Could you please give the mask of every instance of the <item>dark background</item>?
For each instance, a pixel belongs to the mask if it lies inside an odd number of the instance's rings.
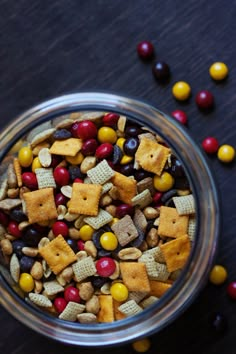
[[[66,0],[54,1],[0,0],[0,117],[1,127],[20,113],[43,100],[59,95],[80,90],[109,90],[147,100],[166,113],[178,108],[185,110],[189,118],[189,130],[198,144],[207,136],[216,136],[220,142],[235,145],[236,57],[236,0],[230,0],[187,0],[138,0],[113,1],[97,0]],[[195,302],[177,321],[161,332],[151,337],[152,345],[149,353],[164,354],[235,354],[236,318],[236,303],[229,299],[226,293],[227,284],[236,279],[236,261],[235,164],[224,165],[215,157],[207,159],[215,174],[222,201],[222,228],[217,263],[223,264],[228,269],[228,278],[226,283],[219,287],[208,284]],[[0,352],[8,354],[30,354],[55,353],[59,354],[82,353],[92,354],[96,350],[97,354],[133,353],[130,344],[114,348],[99,349],[75,348],[52,341],[26,328],[0,307]],[[151,40],[155,47],[156,58],[166,61],[170,66],[172,74],[170,84],[163,86],[159,85],[152,76],[151,63],[144,63],[137,57],[136,45],[142,40]],[[199,112],[194,101],[194,95],[201,89],[209,89],[215,96],[215,108],[212,113],[206,115]],[[172,97],[171,88],[174,82],[185,79],[192,87],[192,97],[187,104],[180,104]],[[228,65],[230,72],[228,79],[221,83],[215,83],[208,74],[209,66],[216,61],[223,61]],[[223,334],[218,334],[211,330],[209,319],[215,311],[224,314],[228,321],[228,330]]]

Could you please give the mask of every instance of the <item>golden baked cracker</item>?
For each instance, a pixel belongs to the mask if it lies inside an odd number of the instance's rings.
[[[160,210],[160,214],[158,230],[158,234],[162,236],[165,236],[175,238],[187,233],[189,216],[187,215],[179,215],[176,209],[176,208],[167,207],[165,206],[161,206]]]
[[[34,223],[38,223],[56,218],[58,216],[54,198],[53,188],[43,188],[45,189],[35,190],[37,191],[28,192],[23,194],[23,198],[25,202],[27,215],[29,220],[30,224]]]
[[[116,320],[121,320],[127,317],[126,316],[126,315],[119,310],[119,306],[123,303],[121,302],[119,302],[115,300],[113,300],[114,314],[115,320],[118,321]]]
[[[115,320],[114,316],[113,303],[113,299],[111,295],[100,295],[98,296],[100,305],[100,309],[97,316],[98,320],[98,322],[112,322]]]
[[[146,267],[144,263],[132,262],[120,262],[120,269],[122,278],[124,283],[127,287],[129,291],[134,291],[149,292],[150,290],[150,286],[147,272]]]
[[[118,199],[119,199],[125,203],[130,204],[132,199],[137,193],[137,184],[136,180],[130,178],[118,172],[115,172],[115,175],[110,179],[113,184],[117,189],[117,193]]]
[[[188,259],[191,249],[191,247],[189,237],[186,233],[185,235],[178,237],[178,238],[161,245],[160,247],[165,258],[167,266],[168,271],[171,272],[175,271],[175,270],[183,268]]]
[[[160,176],[165,165],[169,155],[170,155],[171,150],[168,148],[152,140],[147,138],[142,138],[144,139],[141,139],[140,143],[135,155],[136,162],[145,170],[151,172],[152,172]]]
[[[171,284],[169,283],[153,280],[150,280],[150,289],[151,287],[150,294],[151,296],[155,296],[159,298],[160,297],[164,295],[166,291],[170,289],[171,288]]]
[[[50,149],[50,153],[53,154],[65,156],[74,156],[81,150],[83,143],[81,139],[75,138],[67,138],[69,139],[61,140],[56,140],[52,145]]]
[[[97,184],[74,183],[72,187],[72,197],[70,201],[69,202],[69,209],[68,209],[70,213],[88,215],[92,216],[96,216],[98,213],[99,202],[102,191],[102,186]]]
[[[40,254],[45,260],[49,266],[53,273],[57,275],[59,273],[70,264],[76,261],[77,259],[76,255],[72,249],[67,243],[62,235],[58,235],[58,236],[43,247],[38,250]]]
[[[22,181],[22,168],[21,166],[18,158],[14,158],[13,163],[16,176],[18,185],[18,187],[22,187],[23,182]]]

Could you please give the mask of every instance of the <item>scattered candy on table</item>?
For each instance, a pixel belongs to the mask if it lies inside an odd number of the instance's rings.
[[[217,156],[220,161],[224,163],[229,163],[233,161],[235,157],[235,150],[233,146],[226,144],[222,145],[221,145],[218,150]]]
[[[202,142],[202,146],[206,153],[210,154],[214,154],[218,151],[219,145],[219,144],[218,140],[214,137],[209,137],[205,138]]]
[[[214,97],[212,93],[210,91],[206,90],[202,90],[198,92],[195,98],[195,101],[198,107],[203,110],[208,110],[213,108],[214,104]]]
[[[153,57],[154,53],[154,48],[153,44],[149,41],[141,41],[137,46],[137,52],[140,58],[145,59],[143,60],[151,59]]]
[[[184,101],[188,99],[190,97],[191,93],[191,88],[189,84],[187,82],[183,81],[179,81],[174,84],[172,88],[172,93],[175,98],[180,101]]]
[[[151,342],[149,338],[143,338],[145,339],[141,339],[134,342],[132,344],[133,349],[137,352],[142,353],[146,352],[150,349],[151,345]]]
[[[226,280],[228,275],[227,272],[227,270],[221,265],[215,265],[212,269],[210,273],[209,278],[210,282],[215,285],[219,285],[223,284]]]
[[[226,64],[222,62],[216,62],[212,64],[209,69],[209,73],[212,79],[217,80],[215,81],[220,81],[225,79],[228,75],[229,70]]]
[[[170,76],[170,70],[169,66],[166,62],[160,61],[155,61],[152,67],[152,72],[155,78],[159,81],[166,81]]]
[[[188,120],[187,115],[183,110],[181,110],[177,109],[177,110],[172,111],[171,116],[173,117],[181,123],[185,125],[186,125]]]
[[[232,300],[236,300],[236,281],[233,281],[229,283],[227,287],[227,293]]]

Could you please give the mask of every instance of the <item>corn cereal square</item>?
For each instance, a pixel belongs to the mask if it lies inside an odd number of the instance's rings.
[[[54,198],[53,188],[49,187],[51,188],[46,188],[30,192],[25,193],[23,194],[23,198],[25,202],[26,207],[26,211],[29,221],[30,224],[34,223],[38,223],[56,218],[58,216]]]
[[[102,191],[102,186],[100,185],[94,184],[90,184],[74,183],[72,187],[72,197],[70,201],[69,202],[69,209],[68,209],[70,213],[88,215],[95,216],[98,214],[98,210],[99,202]]]
[[[114,315],[113,303],[113,299],[111,295],[100,295],[98,296],[100,305],[100,309],[97,316],[99,322],[103,323],[104,322],[113,322],[115,318]]]
[[[130,178],[118,172],[115,172],[115,174],[111,179],[111,181],[116,188],[117,188],[118,198],[119,199],[125,203],[130,204],[131,204],[132,199],[137,193],[137,184],[136,180]]]
[[[144,263],[132,262],[121,262],[120,265],[120,269],[122,278],[124,283],[127,287],[129,291],[150,292],[150,285],[147,272],[146,267]]]
[[[189,216],[187,215],[182,215],[184,216],[179,215],[176,209],[171,207],[161,206],[160,210],[160,214],[158,230],[158,234],[162,236],[173,237],[171,238],[176,238],[183,235],[187,233]]]
[[[161,249],[164,255],[166,262],[168,271],[171,272],[175,271],[175,270],[183,268],[189,256],[191,248],[189,237],[187,234],[182,236],[181,236],[174,240],[167,242],[159,247],[161,248]]]
[[[76,261],[77,259],[75,254],[70,246],[68,245],[63,236],[59,235],[58,236],[43,247],[38,250],[40,254],[45,260],[54,274],[58,274],[59,273],[70,264]]]
[[[50,153],[53,154],[65,156],[75,156],[81,149],[83,144],[81,139],[73,138],[67,138],[69,139],[61,140],[56,140],[53,144],[50,149]]]
[[[158,175],[161,175],[163,169],[170,154],[171,150],[168,148],[150,139],[146,138],[142,138],[141,140],[138,148],[135,155],[136,162],[145,170],[151,172],[152,172]]]

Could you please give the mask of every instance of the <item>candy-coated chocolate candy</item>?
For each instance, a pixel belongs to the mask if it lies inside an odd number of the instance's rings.
[[[72,135],[81,139],[84,140],[95,138],[96,138],[97,134],[97,128],[95,124],[91,121],[89,120],[85,120],[83,121],[74,123],[71,128]]]
[[[7,229],[9,234],[10,233],[13,236],[17,238],[21,237],[22,236],[22,232],[19,228],[19,226],[17,222],[12,220],[8,223]]]
[[[54,178],[58,186],[63,186],[68,184],[70,179],[70,175],[68,171],[65,167],[58,167],[53,171]]]
[[[233,146],[226,144],[219,146],[219,148],[217,154],[218,159],[222,162],[225,163],[229,163],[233,161],[235,157],[235,150]]]
[[[123,165],[130,163],[132,160],[133,162],[133,156],[123,155],[120,161],[120,164]]]
[[[22,273],[20,276],[19,281],[19,285],[21,289],[25,292],[29,293],[30,292],[34,289],[34,280],[32,276],[30,274],[26,273]]]
[[[24,146],[19,150],[18,157],[19,162],[22,167],[29,167],[31,164],[33,160],[33,153],[30,147],[26,146]]]
[[[132,125],[127,125],[125,129],[125,136],[126,138],[130,137],[134,137],[137,138],[137,136],[143,132],[141,128],[138,126],[134,124]]]
[[[113,154],[113,151],[114,149],[112,144],[108,142],[109,143],[103,143],[96,149],[95,156],[99,159],[105,159],[109,157]]]
[[[92,138],[93,139],[88,139],[84,141],[81,149],[81,152],[83,156],[90,156],[94,155],[96,150],[98,146],[98,144],[96,139]]]
[[[226,281],[227,277],[227,272],[225,268],[223,266],[219,265],[215,265],[212,269],[210,273],[209,278],[210,282],[214,284],[215,285],[220,285],[224,283]]]
[[[66,161],[73,165],[77,165],[81,164],[82,160],[83,162],[84,157],[81,151],[79,152],[74,156],[66,156]]]
[[[128,214],[128,215],[132,216],[134,212],[134,207],[132,205],[128,204],[121,204],[116,207],[116,211],[115,216],[120,219],[126,215]]]
[[[30,273],[30,271],[35,261],[35,259],[31,257],[23,255],[25,256],[21,257],[20,262],[19,260],[20,265],[20,269],[22,273]]]
[[[170,76],[170,70],[169,66],[166,62],[162,61],[155,61],[152,67],[152,72],[155,78],[159,81],[166,81]]]
[[[165,192],[172,188],[174,184],[174,179],[171,174],[167,172],[164,172],[160,175],[162,176],[155,175],[153,179],[154,184],[154,188],[158,191],[163,192]]]
[[[18,240],[14,240],[12,243],[14,253],[16,254],[18,258],[21,258],[23,256],[22,249],[22,248],[26,246],[26,243],[21,239],[16,239]]]
[[[112,285],[110,289],[110,292],[114,300],[119,301],[117,302],[122,302],[127,300],[129,293],[128,289],[123,283],[117,282]]]
[[[203,110],[208,110],[213,108],[214,104],[214,97],[210,91],[206,90],[203,90],[198,92],[195,98],[195,101],[198,107]]]
[[[8,215],[6,215],[1,209],[0,211],[0,224],[1,224],[6,227],[7,226],[9,222],[9,218]]]
[[[129,156],[134,156],[138,148],[139,144],[139,142],[138,138],[132,137],[130,137],[126,139],[123,146],[124,153]]]
[[[80,233],[80,238],[84,241],[86,241],[91,240],[94,230],[90,225],[86,224],[82,226],[79,231]]]
[[[104,115],[103,120],[102,118],[103,125],[112,127],[116,127],[118,121],[120,117],[120,115],[116,113],[106,113],[108,114]]]
[[[149,41],[143,41],[139,43],[138,42],[137,48],[137,52],[138,54],[141,59],[147,60],[152,58],[154,54],[154,48],[153,44]]]
[[[128,164],[124,164],[120,166],[120,173],[124,174],[122,175],[130,176],[134,174],[134,168],[133,163],[126,163]]]
[[[23,185],[24,185],[29,188],[29,189],[34,190],[38,188],[38,184],[36,176],[37,175],[33,172],[24,172],[22,175],[22,179]]]
[[[187,114],[182,110],[174,110],[173,112],[172,110],[171,116],[173,117],[181,123],[185,125],[186,123],[187,125],[187,119],[188,121]]]
[[[32,172],[35,172],[36,169],[41,168],[42,168],[42,166],[38,157],[35,157],[32,162],[31,168]]]
[[[64,237],[67,237],[69,233],[69,229],[66,223],[62,221],[56,221],[52,226],[52,230],[54,235],[56,236],[61,235]]]
[[[135,351],[141,353],[147,352],[150,348],[151,346],[151,342],[149,338],[144,338],[139,340],[138,340],[132,343],[132,346]]]
[[[219,147],[219,143],[218,140],[214,137],[209,137],[205,138],[202,142],[202,146],[206,153],[211,154],[212,154],[216,153]]]
[[[116,249],[118,245],[118,241],[116,235],[112,232],[106,232],[102,234],[100,238],[100,243],[101,245],[105,250],[112,251]]]
[[[112,258],[108,257],[101,257],[96,263],[96,267],[98,275],[102,277],[107,277],[111,276],[114,272],[116,268],[116,266],[115,262]]]
[[[56,310],[58,313],[62,313],[64,310],[67,304],[66,300],[62,297],[59,297],[55,299],[54,302],[54,306]]]
[[[187,100],[190,96],[191,92],[191,88],[189,84],[188,83],[183,81],[179,81],[174,84],[172,88],[172,93],[174,97],[178,100],[182,101]]]
[[[64,293],[64,297],[66,302],[70,302],[70,301],[78,303],[80,302],[80,298],[79,291],[76,287],[72,286],[68,286],[65,290]]]
[[[209,71],[211,78],[217,81],[219,81],[223,80],[228,76],[228,72],[229,72],[228,68],[226,64],[222,62],[215,62],[210,66]]]
[[[61,193],[57,193],[55,196],[55,202],[56,206],[62,205],[66,205],[66,204],[68,200],[66,196],[65,196]]]
[[[105,126],[104,126],[100,128],[99,128],[98,132],[97,137],[100,143],[109,143],[113,144],[115,143],[117,139],[117,135],[115,130],[113,128]]]
[[[227,287],[227,293],[231,299],[236,300],[236,281],[233,281],[229,283]]]

